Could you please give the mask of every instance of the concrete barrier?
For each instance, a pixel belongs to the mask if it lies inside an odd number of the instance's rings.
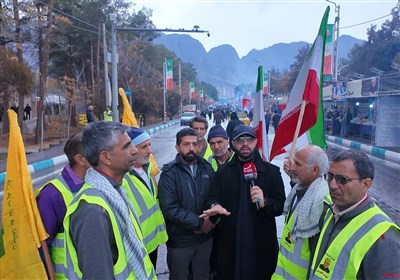
[[[30,165],[28,165],[28,170],[31,175],[37,172],[41,171],[45,169],[54,167],[63,164],[67,163],[68,161],[67,157],[65,155],[61,155],[56,157],[41,161],[35,163]],[[174,121],[151,128],[145,130],[149,135],[151,135],[158,131],[180,124],[179,119],[178,121]],[[3,185],[5,181],[6,173],[7,172],[3,172],[1,173],[0,174],[0,185]]]
[[[360,150],[372,156],[391,162],[396,164],[400,164],[400,153],[397,153],[392,151],[361,143],[350,140],[344,139],[343,138],[326,135],[325,139],[335,145],[343,147],[351,148],[356,150]]]

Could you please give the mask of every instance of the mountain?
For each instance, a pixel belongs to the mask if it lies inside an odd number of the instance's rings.
[[[154,40],[154,44],[164,45],[168,49],[173,52],[184,61],[192,63],[197,69],[199,80],[205,81],[219,88],[226,88],[231,89],[240,84],[249,83],[255,83],[258,65],[263,65],[268,69],[274,68],[279,70],[288,69],[297,54],[299,49],[309,43],[303,41],[299,42],[285,43],[278,43],[260,50],[253,49],[247,55],[240,58],[234,48],[230,45],[226,44],[213,48],[208,53],[201,43],[189,35],[171,34],[172,35],[160,34],[162,35]],[[339,39],[339,58],[346,58],[351,48],[356,44],[362,43],[364,41],[348,35],[342,35]]]

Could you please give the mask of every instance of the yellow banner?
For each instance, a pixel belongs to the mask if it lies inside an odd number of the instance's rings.
[[[137,128],[139,128],[139,126],[135,116],[132,110],[129,102],[125,93],[124,89],[120,88],[119,89],[119,93],[122,99],[123,105],[122,123],[127,124],[125,125],[133,126]],[[150,157],[150,161],[153,165],[153,168],[151,172],[151,175],[155,176],[159,173],[159,169],[154,157],[152,153]]]
[[[2,214],[2,222],[4,231],[3,240],[5,254],[0,259],[0,265],[1,269],[0,276],[1,279],[47,279],[46,271],[39,255],[38,249],[41,241],[45,240],[48,236],[43,225],[37,206],[33,190],[32,183],[28,168],[22,136],[17,121],[17,115],[14,111],[9,109],[8,114],[10,122],[9,142],[4,190]]]

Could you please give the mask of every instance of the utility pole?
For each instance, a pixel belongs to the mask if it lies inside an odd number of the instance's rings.
[[[117,67],[117,61],[118,59],[116,45],[116,16],[117,15],[113,14],[109,16],[112,23],[112,76],[112,105],[113,121],[118,122],[119,122],[118,101],[118,88]]]
[[[334,72],[334,81],[338,81],[338,71],[339,55],[338,51],[339,43],[338,44],[339,36],[339,31],[340,13],[340,5],[338,5],[334,2],[329,0],[325,0],[328,2],[334,4],[335,8],[336,17],[335,18],[335,29],[336,33],[335,38],[335,47],[334,51],[335,55]]]
[[[163,122],[166,123],[166,91],[166,59],[165,57],[165,62],[163,64],[163,96]]]
[[[111,109],[111,96],[109,80],[108,73],[108,53],[106,41],[106,32],[105,23],[103,23],[103,42],[104,62],[104,79],[105,83],[106,101],[106,106],[109,106]]]
[[[117,66],[118,60],[116,44],[116,34],[117,30],[119,31],[148,32],[163,32],[186,33],[206,33],[209,38],[210,36],[210,32],[205,30],[200,30],[199,26],[195,25],[192,30],[178,29],[173,29],[169,28],[165,29],[147,28],[141,28],[119,27],[116,26],[116,20],[117,18],[115,14],[111,14],[110,19],[112,23],[112,28],[111,30],[112,34],[111,39],[112,37],[112,101],[113,121],[119,121],[118,104],[118,85]],[[166,96],[165,79],[165,65],[163,66],[164,78],[164,123],[166,120]]]
[[[179,87],[180,103],[180,109],[182,115],[183,112],[183,104],[182,91],[181,76],[181,62],[179,62],[179,69],[178,67],[179,75]]]

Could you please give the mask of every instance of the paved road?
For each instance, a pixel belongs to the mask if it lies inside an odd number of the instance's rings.
[[[371,196],[376,199],[379,206],[400,226],[400,205],[398,202],[400,199],[400,185],[397,176],[399,167],[379,159],[372,159],[376,168],[376,175],[373,186],[370,191]],[[172,127],[152,134],[152,146],[154,155],[160,168],[166,163],[172,160],[176,156],[175,143],[175,134],[183,127],[177,126]],[[163,245],[159,251],[159,257],[157,269],[157,274],[160,279],[168,279],[169,274],[166,263],[166,249]],[[28,162],[33,163],[34,158],[37,160],[47,159],[62,154],[62,145],[59,146],[45,152],[28,155]],[[62,166],[34,174],[34,185],[35,189],[45,182],[35,179],[37,176],[42,177],[46,174],[50,176],[52,172],[57,172]],[[280,155],[274,159],[272,163],[282,168],[284,159],[284,155]],[[283,226],[283,216],[277,218],[278,236],[280,238]],[[283,173],[283,179],[285,183],[286,193],[290,192],[289,178]],[[334,148],[329,148],[328,153],[330,158],[340,150]],[[271,128],[269,137],[269,145],[272,145],[273,135],[273,129]]]

